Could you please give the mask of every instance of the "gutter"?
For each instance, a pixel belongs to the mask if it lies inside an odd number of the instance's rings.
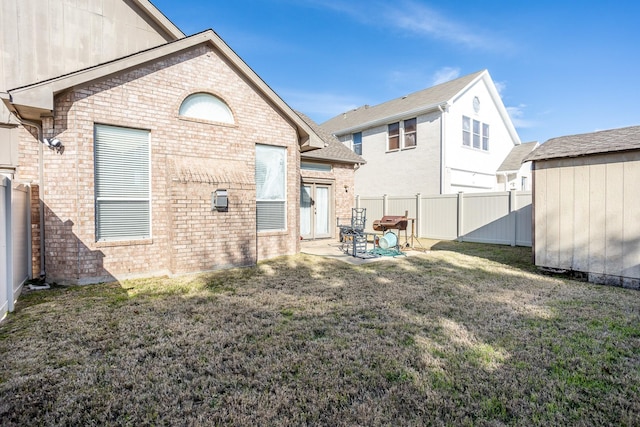
[[[448,102],[437,106],[441,114],[441,124],[440,147],[441,152],[440,159],[440,194],[445,194],[445,187],[446,173],[445,169],[446,163],[446,149],[445,145],[446,127],[446,120],[445,120],[448,107]]]

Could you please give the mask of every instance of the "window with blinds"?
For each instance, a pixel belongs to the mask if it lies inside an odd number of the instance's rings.
[[[273,231],[286,229],[286,149],[283,147],[278,147],[258,144],[256,147],[256,168],[255,172],[256,188],[257,231]]]
[[[94,131],[96,241],[129,240],[151,238],[150,215],[150,154],[149,131],[145,130],[95,124]]]

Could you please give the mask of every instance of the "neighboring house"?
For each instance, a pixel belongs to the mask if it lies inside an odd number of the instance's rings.
[[[300,236],[305,239],[326,238],[337,238],[337,220],[346,221],[350,220],[352,209],[355,205],[354,176],[356,169],[366,162],[361,157],[346,147],[333,136],[325,132],[312,120],[302,113],[298,113],[303,120],[325,141],[325,148],[302,153],[300,170],[301,176],[300,217]]]
[[[533,150],[540,145],[536,142],[529,142],[514,146],[512,150],[499,167],[496,173],[499,187],[498,190],[509,191],[513,190],[526,191],[531,191],[531,162],[525,162],[523,161]]]
[[[41,47],[53,62],[62,62],[80,53],[84,60],[71,63],[85,67],[57,75],[55,66],[46,73],[9,78],[5,61],[3,105],[11,112],[9,130],[1,135],[17,147],[17,165],[11,158],[15,178],[33,183],[40,203],[32,203],[34,223],[44,225],[42,234],[34,233],[34,273],[46,273],[48,280],[63,283],[90,283],[128,276],[183,273],[254,264],[259,260],[299,251],[300,152],[325,146],[321,139],[211,30],[185,38],[146,0],[111,1],[82,3],[47,2],[48,21],[54,30],[74,23],[73,30]],[[1,7],[31,13],[31,19],[41,16],[35,1],[13,1]],[[24,43],[6,43],[11,34],[3,37],[3,52],[12,61],[23,54]],[[114,52],[113,42],[130,50]],[[131,30],[126,38],[111,34]],[[100,55],[100,48],[109,51],[112,58]],[[87,14],[83,7],[102,9]],[[41,242],[44,263],[39,263]],[[38,32],[31,24],[25,32]]]
[[[362,196],[432,194],[445,194],[463,192],[493,191],[501,188],[497,180],[497,170],[514,146],[520,145],[520,140],[488,71],[485,70],[374,106],[365,106],[339,115],[322,124],[322,128],[361,155],[368,162],[357,171],[355,179],[356,193]]]
[[[590,281],[640,289],[640,194],[637,189],[640,178],[640,125],[585,134],[560,137],[549,140],[532,152],[525,160],[533,162],[534,256],[536,266],[583,273]]]

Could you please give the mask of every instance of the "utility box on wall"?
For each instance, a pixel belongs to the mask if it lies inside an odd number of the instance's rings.
[[[212,193],[212,210],[216,210],[220,212],[228,212],[228,193],[226,189],[218,189]]]

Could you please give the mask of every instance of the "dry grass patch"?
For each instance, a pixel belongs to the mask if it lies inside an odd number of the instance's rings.
[[[530,264],[529,249],[439,242],[429,254],[357,266],[306,255],[275,259],[254,267],[179,278],[158,278],[30,293],[20,299],[17,311],[0,325],[0,421],[4,425],[64,424],[71,425],[305,425],[637,425],[640,421],[640,292],[600,286],[537,274]]]

